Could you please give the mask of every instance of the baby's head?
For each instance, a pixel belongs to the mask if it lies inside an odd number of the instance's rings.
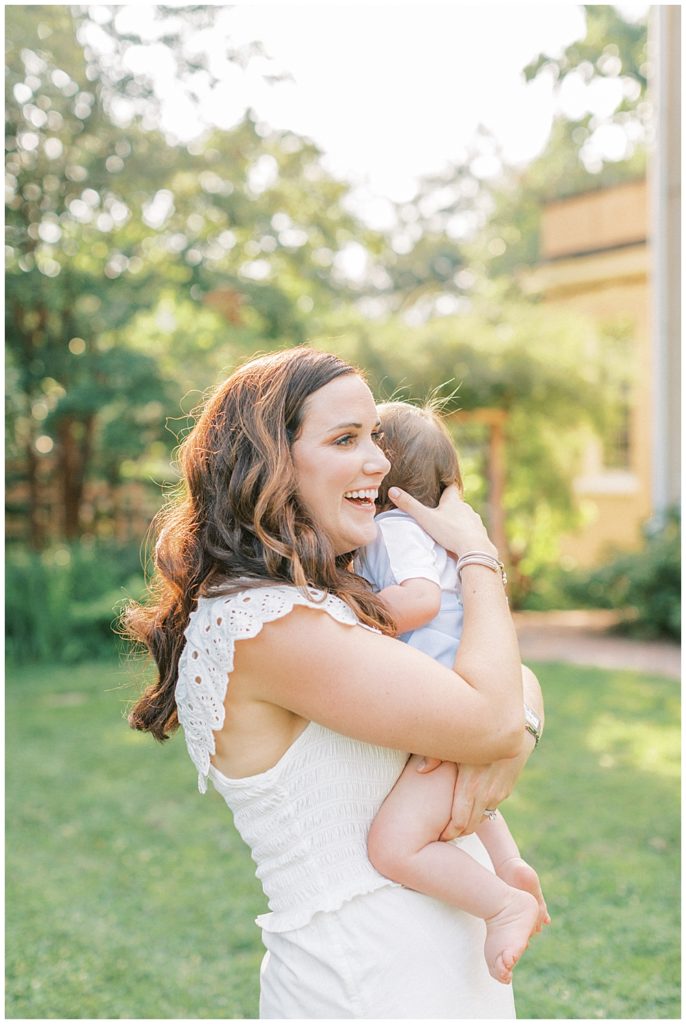
[[[462,494],[462,481],[458,458],[447,430],[436,412],[430,407],[420,407],[401,402],[390,402],[377,406],[384,437],[381,445],[391,463],[391,469],[380,486],[377,504],[380,512],[395,507],[388,497],[389,488],[397,485],[427,506],[436,507],[445,488],[451,484],[456,484]]]

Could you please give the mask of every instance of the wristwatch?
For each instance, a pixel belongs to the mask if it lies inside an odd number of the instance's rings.
[[[537,746],[541,736],[541,717],[527,704],[524,705],[525,717],[525,728],[534,738]]]

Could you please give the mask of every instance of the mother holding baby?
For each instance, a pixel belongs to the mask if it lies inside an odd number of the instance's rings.
[[[535,744],[530,722],[542,717],[541,691],[531,672],[523,671],[502,581],[492,567],[497,554],[478,515],[448,486],[436,508],[425,507],[405,492],[391,490],[392,501],[450,553],[481,552],[461,569],[464,630],[452,670],[396,639],[391,612],[352,569],[354,554],[377,537],[375,496],[391,465],[381,446],[377,408],[361,373],[333,355],[301,347],[252,360],[216,389],[179,453],[185,493],[161,515],[151,603],[127,608],[129,635],[146,644],[157,664],[157,678],[134,704],[129,724],[162,740],[181,724],[202,793],[209,779],[226,802],[255,862],[270,910],[258,919],[267,951],[261,970],[261,1018],[514,1018],[512,987],[493,978],[484,959],[485,921],[443,901],[390,880],[371,865],[366,844],[371,824],[405,767],[410,752],[460,765],[445,839],[460,836],[459,847],[491,871],[491,862],[474,831],[510,792]],[[429,785],[433,772],[416,773],[418,786]],[[227,936],[212,935],[207,941],[227,943]]]

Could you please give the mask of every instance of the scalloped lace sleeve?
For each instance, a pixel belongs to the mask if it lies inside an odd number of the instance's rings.
[[[186,642],[179,661],[179,670],[175,693],[179,722],[183,729],[188,752],[198,772],[198,788],[201,793],[206,793],[210,759],[215,751],[214,731],[221,729],[224,723],[224,701],[230,673],[233,669],[235,641],[256,636],[264,624],[285,616],[297,605],[311,606],[325,611],[340,623],[360,625],[352,610],[341,598],[312,588],[307,596],[294,587],[285,585],[253,589],[228,596],[200,599],[185,631]]]

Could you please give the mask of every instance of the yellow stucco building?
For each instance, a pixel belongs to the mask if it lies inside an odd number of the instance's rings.
[[[583,468],[573,485],[589,518],[584,529],[564,541],[564,552],[579,565],[591,565],[603,559],[610,547],[634,548],[641,540],[641,526],[650,518],[659,523],[668,510],[681,504],[681,13],[677,5],[656,5],[651,8],[649,36],[653,54],[650,87],[654,132],[649,151],[649,177],[551,202],[543,211],[540,264],[525,275],[524,288],[544,301],[591,318],[598,325],[624,325],[615,337],[632,375],[624,396],[625,418],[615,435],[588,442]]]
[[[618,334],[619,357],[631,371],[621,423],[603,439],[589,437],[580,474],[573,483],[585,514],[587,523],[575,536],[564,539],[563,553],[579,565],[590,565],[602,559],[611,547],[634,548],[641,540],[641,525],[652,513],[652,368],[649,224],[649,197],[645,180],[638,180],[551,202],[542,212],[541,263],[526,275],[525,288],[531,294],[537,294],[550,306],[569,309]]]

